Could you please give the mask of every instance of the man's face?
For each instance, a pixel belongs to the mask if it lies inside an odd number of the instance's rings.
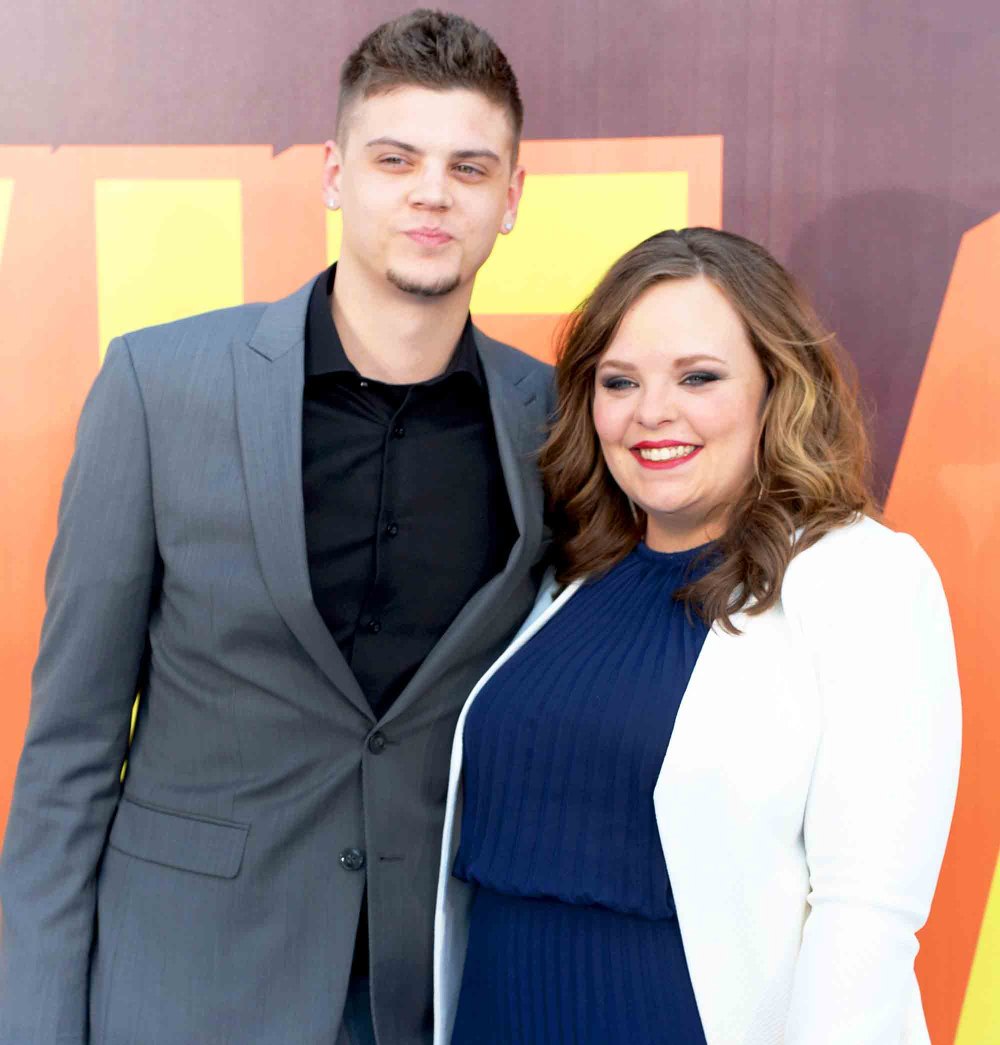
[[[339,134],[340,144],[328,142],[324,182],[327,199],[339,205],[343,213],[342,258],[408,293],[433,298],[461,289],[468,290],[505,223],[514,224],[525,172],[513,166],[511,126],[505,110],[476,91],[461,89],[439,91],[407,86],[357,102],[346,114]]]

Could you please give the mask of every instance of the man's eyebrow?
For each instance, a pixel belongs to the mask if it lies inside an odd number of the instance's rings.
[[[454,159],[488,159],[500,163],[500,158],[494,151],[484,148],[472,149],[458,150],[451,154]]]
[[[420,154],[421,150],[412,145],[390,137],[380,137],[366,142],[365,148],[380,145],[386,145],[391,146],[400,150],[416,154]]]
[[[377,146],[388,146],[416,155],[423,155],[423,151],[411,144],[389,137],[383,136],[366,142],[366,148]],[[451,153],[451,158],[459,160],[478,159],[486,159],[500,163],[500,157],[490,149],[484,148],[467,149],[457,150]]]

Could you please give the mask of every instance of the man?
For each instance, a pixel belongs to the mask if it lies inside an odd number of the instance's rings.
[[[22,1045],[398,1045],[430,1041],[433,907],[450,747],[458,711],[472,684],[509,639],[532,604],[544,549],[541,486],[532,462],[551,406],[548,368],[474,330],[467,315],[474,279],[499,233],[513,228],[524,176],[516,161],[522,113],[515,77],[490,36],[459,17],[419,11],[375,29],[343,67],[336,142],[326,143],[326,205],[343,210],[343,245],[338,265],[286,300],[208,314],[115,339],[82,415],[47,580],[48,607],[0,875],[0,1043]],[[141,692],[134,739],[128,747],[129,710]]]

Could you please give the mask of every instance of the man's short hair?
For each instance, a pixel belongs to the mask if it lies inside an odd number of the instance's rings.
[[[346,60],[341,70],[337,120],[338,138],[343,132],[342,125],[346,113],[357,100],[369,98],[401,86],[418,86],[434,90],[467,89],[479,92],[507,111],[513,132],[513,154],[516,158],[523,122],[523,109],[516,78],[505,55],[487,32],[459,15],[426,9],[419,9],[381,25],[366,36]]]

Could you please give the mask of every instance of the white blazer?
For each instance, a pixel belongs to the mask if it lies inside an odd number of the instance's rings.
[[[683,698],[652,799],[696,999],[708,1045],[928,1045],[929,1041],[913,964],[918,945],[914,935],[928,915],[952,815],[961,750],[959,689],[949,613],[936,570],[915,539],[866,518],[826,535],[789,564],[779,604],[758,616],[737,615],[738,637],[714,628],[709,632]],[[574,596],[579,581],[558,594],[553,583],[546,584],[519,635],[474,687],[459,719],[452,755],[435,922],[435,1045],[449,1045],[463,969],[473,887],[451,876],[460,835],[463,729],[470,705],[488,678]]]

